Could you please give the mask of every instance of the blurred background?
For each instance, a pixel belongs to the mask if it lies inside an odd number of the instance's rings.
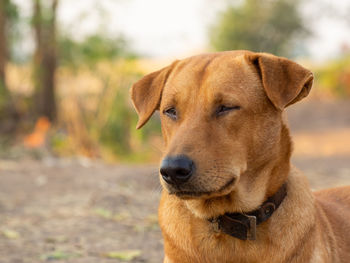
[[[156,166],[162,151],[159,119],[156,114],[142,130],[135,130],[137,118],[129,98],[129,87],[144,75],[169,64],[174,60],[205,52],[239,49],[267,52],[290,58],[311,69],[315,75],[314,86],[309,98],[287,110],[295,147],[293,163],[306,173],[314,189],[350,183],[350,3],[346,0],[265,0],[180,0],[176,1],[164,0],[0,0],[0,262],[42,262],[49,261],[72,262],[161,262],[162,244],[156,213],[160,190]]]

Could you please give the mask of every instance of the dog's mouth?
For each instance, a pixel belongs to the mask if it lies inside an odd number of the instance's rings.
[[[221,187],[219,189],[211,190],[200,191],[196,190],[191,191],[187,190],[183,191],[184,190],[168,189],[169,194],[174,195],[175,195],[180,198],[185,200],[188,199],[193,199],[198,198],[219,196],[224,195],[231,191],[231,189],[235,183],[236,181],[236,177],[233,177],[228,181]]]

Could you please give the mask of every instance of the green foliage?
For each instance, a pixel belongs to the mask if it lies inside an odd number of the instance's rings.
[[[118,72],[123,77],[122,81],[118,81],[119,85],[114,96],[113,96],[111,105],[103,110],[103,106],[100,110],[105,111],[108,117],[104,125],[100,127],[99,136],[100,141],[105,147],[110,149],[116,155],[125,157],[128,159],[135,159],[133,155],[135,150],[141,152],[142,145],[146,143],[155,134],[159,135],[160,127],[160,120],[156,118],[152,118],[146,126],[141,130],[136,130],[136,125],[138,117],[130,103],[129,92],[130,86],[141,77],[141,74],[134,69],[130,63],[128,70],[126,64],[123,70]],[[138,145],[137,149],[133,149],[133,145]],[[112,82],[108,88],[113,89]],[[105,104],[102,98],[101,103]]]
[[[136,117],[128,106],[128,89],[125,87],[120,87],[117,93],[109,110],[109,116],[106,125],[102,128],[100,138],[101,142],[106,146],[110,148],[117,154],[121,154],[130,152],[131,148],[130,143],[131,129],[136,120]]]
[[[154,156],[154,150],[150,147],[156,138],[160,137],[160,122],[159,118],[152,118],[142,130],[136,130],[136,125],[138,117],[130,101],[129,92],[131,86],[145,74],[141,71],[136,60],[119,59],[114,61],[104,61],[94,64],[89,67],[78,67],[74,73],[70,67],[61,67],[61,74],[71,81],[75,78],[89,82],[93,82],[95,89],[91,93],[87,90],[82,92],[84,85],[81,86],[80,95],[76,96],[70,93],[60,98],[61,120],[57,129],[51,136],[50,144],[56,154],[63,156],[81,154],[94,157],[98,156],[110,161],[120,160],[131,162],[136,162],[148,160]],[[79,85],[80,81],[74,82],[74,81],[69,84],[62,83],[61,86],[72,85]]]
[[[12,60],[16,60],[15,54],[16,55],[15,45],[21,38],[19,30],[19,25],[20,19],[18,7],[13,1],[9,0],[5,0],[4,2],[5,6],[6,22],[6,27],[7,43],[9,55],[8,53],[8,59]]]
[[[315,71],[315,75],[316,83],[319,89],[330,93],[340,97],[350,97],[350,54],[344,56],[340,59],[335,60],[331,62],[327,62],[325,66],[322,67]]]
[[[63,36],[59,38],[58,44],[59,54],[59,59],[61,64],[71,66],[77,66],[83,64],[90,66],[93,65],[102,60],[112,60],[118,58],[133,58],[136,56],[127,49],[127,41],[122,37],[118,37],[112,38],[105,36],[101,34],[95,34],[87,37],[82,41],[78,42],[67,36]]]
[[[88,37],[81,41],[76,41],[71,38],[66,36],[60,37],[58,41],[59,61],[62,66],[68,68],[78,71],[83,68],[87,69],[93,77],[99,80],[102,84],[103,88],[101,92],[97,97],[98,105],[97,109],[89,111],[87,105],[81,108],[87,132],[103,149],[120,159],[127,160],[139,160],[139,156],[134,155],[135,151],[140,152],[143,144],[160,128],[160,124],[159,120],[152,120],[146,128],[141,131],[135,132],[137,117],[131,105],[129,95],[129,90],[132,84],[139,79],[142,75],[133,61],[135,61],[136,55],[128,49],[127,41],[122,37],[110,38],[99,32]],[[59,140],[54,142],[57,148],[65,148],[65,140]],[[90,100],[87,96],[84,100]]]
[[[9,0],[5,0],[4,3],[5,1],[6,15],[6,16],[9,22],[11,23],[15,22],[19,19],[19,15],[18,8],[13,2]]]
[[[245,49],[262,52],[267,52],[283,56],[291,56],[295,55],[295,41],[306,36],[307,30],[304,24],[300,13],[298,9],[300,1],[290,0],[271,0],[267,1],[253,0],[244,0],[241,5],[235,6],[231,5],[221,14],[218,21],[212,28],[210,34],[211,43],[214,48],[219,51],[237,49]]]

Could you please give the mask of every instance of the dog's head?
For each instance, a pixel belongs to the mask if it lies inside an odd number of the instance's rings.
[[[198,202],[213,203],[207,200],[214,200],[229,196],[238,199],[245,195],[261,189],[254,200],[262,199],[266,193],[267,175],[256,178],[254,172],[267,166],[271,160],[277,159],[281,151],[281,133],[283,129],[282,112],[285,107],[298,101],[307,95],[312,85],[313,76],[311,72],[290,60],[263,53],[254,53],[245,51],[226,52],[200,55],[175,62],[167,67],[144,77],[132,87],[131,96],[139,117],[138,128],[142,127],[156,110],[160,111],[162,131],[166,147],[160,169],[160,179],[163,186],[168,192],[188,201],[199,214]],[[211,216],[210,212],[202,216]]]

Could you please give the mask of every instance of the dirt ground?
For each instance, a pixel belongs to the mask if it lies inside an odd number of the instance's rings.
[[[40,161],[24,159],[18,160],[0,159],[0,263],[59,262],[89,263],[96,262],[162,262],[162,243],[161,234],[157,222],[156,212],[161,189],[158,182],[157,165],[141,165],[137,166],[121,165],[111,165],[85,159],[65,159],[45,158]],[[295,144],[295,154],[292,162],[309,177],[312,188],[317,189],[345,184],[350,184],[350,101],[324,102],[310,100],[293,107],[288,111],[291,129]]]

